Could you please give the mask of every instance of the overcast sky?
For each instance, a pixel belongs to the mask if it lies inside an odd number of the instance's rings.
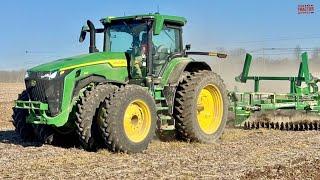
[[[252,50],[273,47],[292,48],[298,45],[304,48],[320,47],[320,10],[320,1],[268,0],[263,1],[249,0],[223,0],[219,1],[211,0],[94,0],[87,1],[81,0],[56,0],[52,1],[34,0],[11,0],[1,2],[0,7],[1,26],[0,41],[0,69],[9,69],[26,68],[60,58],[88,52],[88,43],[80,44],[78,38],[81,26],[88,19],[93,20],[98,28],[99,19],[106,16],[118,16],[156,12],[159,5],[160,13],[183,16],[189,19],[184,31],[185,36],[184,43],[192,43],[192,50],[209,50],[221,47],[228,49],[242,47]],[[302,15],[297,13],[298,4],[312,4],[316,7],[314,15]]]

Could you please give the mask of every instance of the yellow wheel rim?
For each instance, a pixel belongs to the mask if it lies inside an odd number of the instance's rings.
[[[202,131],[207,134],[212,134],[216,132],[221,124],[223,115],[223,100],[220,91],[215,85],[209,84],[202,89],[199,94],[197,102],[197,118],[199,126]]]
[[[143,141],[148,135],[151,127],[151,113],[149,108],[145,102],[141,100],[135,100],[129,104],[125,111],[124,118],[124,127],[125,133],[129,140],[136,143]]]

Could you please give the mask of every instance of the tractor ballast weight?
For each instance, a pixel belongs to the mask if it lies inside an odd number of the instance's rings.
[[[288,130],[304,130],[319,129],[320,109],[320,97],[317,84],[319,80],[311,75],[308,64],[308,56],[306,52],[301,55],[301,60],[299,70],[297,76],[292,77],[264,76],[249,76],[249,71],[252,60],[252,56],[250,54],[246,54],[243,70],[239,76],[235,78],[237,82],[245,83],[249,80],[254,81],[254,92],[230,92],[229,95],[233,105],[229,107],[235,114],[235,125],[241,125],[248,129],[255,128],[270,128]],[[260,92],[260,81],[288,81],[290,85],[290,93],[282,93]]]
[[[188,55],[204,55],[225,58],[225,54],[213,52],[189,52],[190,46],[183,47],[182,34],[182,28],[186,23],[186,19],[182,17],[152,14],[118,17],[108,17],[101,19],[102,28],[96,28],[91,21],[87,21],[81,30],[79,41],[84,42],[87,33],[90,33],[89,54],[62,59],[37,66],[28,70],[25,78],[26,86],[26,91],[22,92],[15,104],[13,115],[13,122],[17,132],[23,139],[38,139],[46,143],[55,143],[62,139],[77,137],[82,148],[89,150],[94,150],[100,147],[107,147],[110,151],[133,152],[139,152],[146,149],[156,129],[161,140],[176,134],[181,139],[206,143],[211,143],[221,136],[226,123],[228,103],[227,91],[221,78],[213,72],[207,63],[195,60]],[[102,48],[100,52],[96,45],[97,33],[104,35]]]

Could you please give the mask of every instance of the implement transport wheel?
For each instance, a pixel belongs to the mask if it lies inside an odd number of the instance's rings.
[[[109,150],[116,152],[134,153],[141,152],[146,149],[148,145],[151,141],[154,136],[155,132],[156,124],[156,110],[155,103],[152,96],[148,92],[148,91],[141,87],[136,85],[127,85],[120,88],[118,92],[113,95],[108,102],[101,110],[101,114],[105,114],[103,116],[99,116],[100,127],[105,144]]]
[[[187,75],[179,85],[176,92],[174,113],[176,121],[177,134],[179,138],[189,141],[195,141],[205,143],[214,143],[222,134],[226,124],[228,111],[228,100],[226,88],[220,76],[210,71],[201,71]]]
[[[96,151],[99,147],[100,144],[102,144],[102,140],[101,136],[99,132],[99,127],[97,121],[98,113],[100,108],[110,97],[116,90],[118,87],[110,84],[99,84],[96,86],[94,86],[84,91],[84,96],[80,97],[80,99],[77,104],[76,117],[77,117],[75,122],[77,127],[76,132],[79,138],[81,147],[88,151]]]
[[[13,121],[13,125],[15,126],[15,130],[17,134],[21,137],[22,140],[27,141],[31,141],[35,140],[35,136],[34,129],[32,125],[33,124],[28,124],[26,121],[26,119],[29,114],[28,110],[25,109],[13,108],[13,113],[12,117]],[[29,100],[28,95],[29,94],[25,91],[23,91],[19,96],[18,100],[24,101],[28,101]]]

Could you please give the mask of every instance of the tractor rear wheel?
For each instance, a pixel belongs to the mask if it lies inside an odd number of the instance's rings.
[[[101,110],[100,114],[104,114],[99,118],[100,126],[105,144],[109,150],[117,152],[134,153],[140,152],[146,149],[148,145],[154,137],[156,125],[157,116],[156,115],[156,108],[154,100],[152,96],[143,88],[139,86],[135,85],[126,85],[128,86],[121,87],[119,91],[114,94]]]
[[[27,141],[31,141],[35,139],[35,135],[33,126],[31,125],[33,124],[28,124],[26,121],[26,119],[29,114],[28,110],[24,109],[13,108],[13,114],[12,116],[13,120],[13,124],[15,127],[15,129],[16,133],[20,136],[22,140]],[[18,100],[24,101],[28,101],[29,100],[28,95],[26,91],[24,91],[19,95]]]
[[[214,143],[222,134],[226,124],[228,111],[227,112],[228,104],[228,100],[226,88],[220,76],[210,71],[201,71],[199,72],[191,73],[185,77],[183,81],[178,86],[175,98],[175,105],[174,112],[176,121],[176,125],[178,137],[188,141],[195,141],[205,143]]]
[[[117,88],[116,86],[109,84],[99,84],[96,86],[94,86],[84,91],[84,95],[80,99],[77,104],[76,117],[76,132],[79,138],[80,144],[81,147],[88,151],[96,151],[101,143],[102,145],[102,139],[99,133],[99,127],[97,121],[97,114],[102,104],[109,99],[110,95],[112,95]]]

